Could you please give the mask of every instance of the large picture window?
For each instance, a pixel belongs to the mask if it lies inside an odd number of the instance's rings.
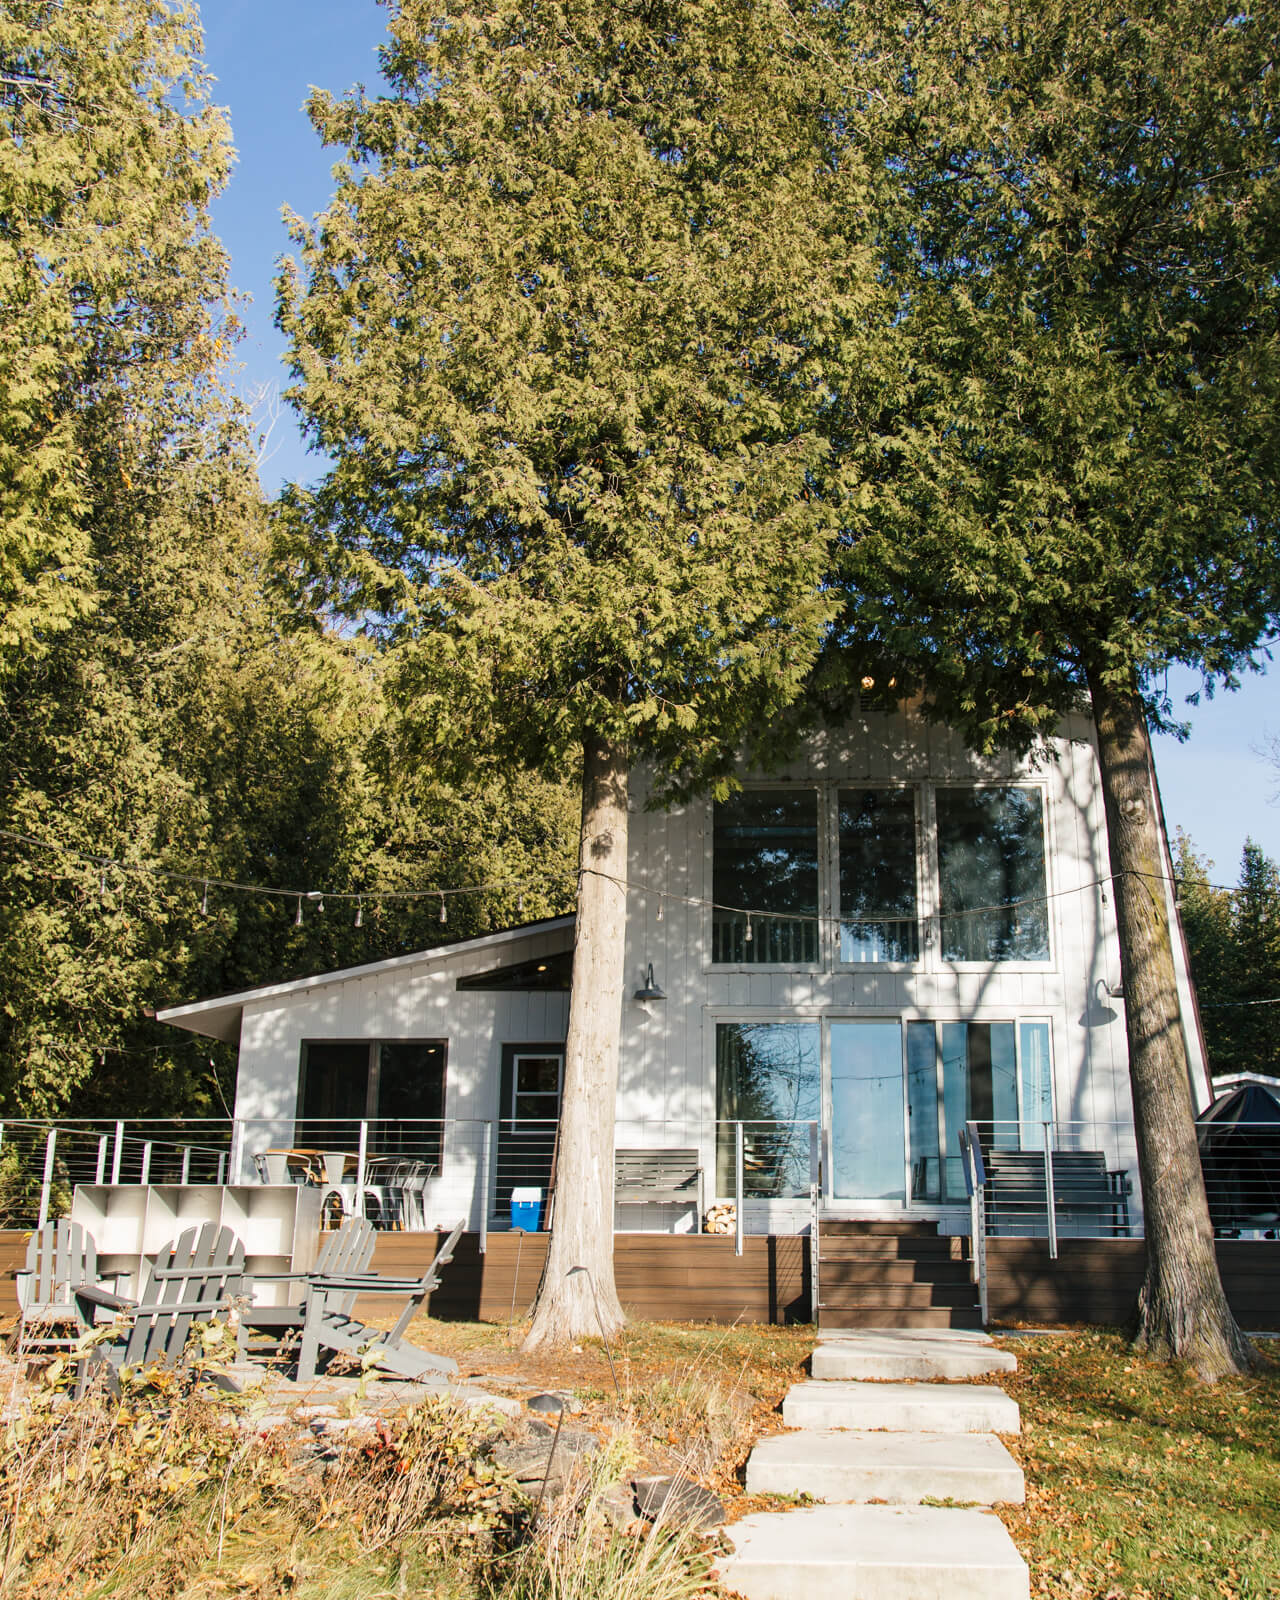
[[[957,962],[1048,961],[1049,946],[1042,797],[1037,787],[938,788],[936,790],[942,959]]]
[[[815,965],[819,957],[818,795],[815,789],[745,791],[715,805],[713,828],[713,961],[720,964]]]
[[[387,1040],[333,1041],[305,1041],[303,1045],[300,1135],[309,1146],[356,1150],[359,1137],[358,1122],[368,1121],[368,1154],[401,1154],[439,1166],[445,1094],[446,1040]]]
[[[819,1119],[821,1099],[821,1041],[817,1022],[719,1023],[716,1032],[717,1099],[717,1192],[723,1196],[736,1193],[737,1123],[742,1123],[744,1195],[755,1197],[783,1197],[807,1194],[810,1177],[810,1123]]]
[[[838,792],[840,924],[840,961],[847,963],[880,962],[913,962],[920,956],[917,911],[915,794],[913,790],[861,789]]]

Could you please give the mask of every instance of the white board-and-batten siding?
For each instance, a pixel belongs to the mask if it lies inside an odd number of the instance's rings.
[[[1045,1020],[1049,1025],[1057,1121],[1132,1128],[1123,1004],[1104,992],[1121,978],[1113,896],[1108,888],[1105,818],[1091,722],[1084,717],[1066,719],[1061,736],[1033,757],[977,756],[954,733],[902,713],[864,715],[842,730],[814,738],[799,758],[773,774],[741,774],[746,786],[910,786],[918,793],[921,916],[936,910],[936,851],[930,797],[935,784],[1035,784],[1044,792],[1050,960],[1036,963],[947,964],[933,944],[914,965],[840,967],[830,932],[817,968],[711,966],[712,803],[705,799],[664,810],[648,810],[644,788],[637,786],[630,820],[632,861],[627,960],[628,991],[640,984],[651,962],[666,1002],[624,1004],[618,1117],[674,1127],[682,1122],[712,1127],[716,1116],[715,1037],[718,1022],[865,1018],[988,1021]],[[836,911],[827,851],[821,867],[820,902],[828,918]],[[780,1224],[783,1210],[802,1212],[771,1202],[768,1213]]]
[[[698,1146],[704,1166],[706,1203],[714,1199],[716,1099],[715,1039],[717,1022],[803,1018],[824,1020],[1046,1021],[1050,1030],[1055,1111],[1058,1122],[1132,1128],[1122,1001],[1107,992],[1120,978],[1113,895],[1109,892],[1104,809],[1092,725],[1085,716],[1065,719],[1060,736],[1032,757],[976,756],[951,732],[902,711],[861,715],[842,728],[812,738],[792,763],[773,774],[742,774],[746,785],[817,786],[829,798],[842,786],[911,786],[916,794],[921,924],[935,912],[937,854],[932,796],[937,784],[1034,784],[1043,791],[1050,956],[1046,962],[945,964],[934,942],[913,965],[841,967],[835,957],[834,806],[824,800],[820,903],[827,924],[815,968],[711,967],[713,803],[708,799],[650,811],[643,773],[634,780],[630,820],[625,987],[621,1005],[617,1144],[621,1147]],[[504,1046],[563,1041],[568,1025],[567,993],[457,990],[458,978],[568,950],[573,942],[571,921],[560,921],[234,998],[243,1007],[236,1112],[267,1141],[292,1139],[305,1040],[446,1039],[445,1117],[462,1123],[497,1119]],[[618,1226],[690,1226],[687,1209],[627,1207]],[[807,1218],[795,1204],[757,1201],[753,1226],[803,1227]],[[665,1000],[636,1001],[650,964]]]

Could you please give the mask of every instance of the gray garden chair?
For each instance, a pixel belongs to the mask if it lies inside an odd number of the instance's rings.
[[[449,1376],[457,1373],[457,1363],[450,1358],[433,1355],[403,1341],[403,1337],[430,1292],[440,1284],[439,1270],[452,1259],[453,1251],[465,1225],[465,1219],[457,1224],[423,1275],[417,1278],[393,1277],[371,1273],[318,1274],[311,1277],[298,1360],[298,1380],[315,1378],[321,1351],[326,1350],[354,1356],[376,1353],[380,1369],[397,1376],[414,1379],[429,1375]],[[392,1295],[407,1300],[394,1327],[388,1331],[375,1330],[353,1318],[352,1311],[357,1297]]]
[[[14,1276],[20,1316],[12,1340],[13,1349],[52,1350],[71,1348],[93,1325],[92,1309],[77,1299],[77,1292],[87,1285],[98,1285],[96,1244],[92,1236],[80,1225],[65,1218],[47,1223],[30,1237],[25,1264]]]
[[[103,1307],[129,1319],[112,1342],[97,1346],[82,1363],[77,1380],[77,1393],[83,1392],[91,1369],[105,1363],[114,1370],[162,1365],[175,1366],[181,1361],[194,1320],[210,1320],[228,1313],[233,1300],[245,1293],[244,1246],[231,1230],[211,1222],[187,1230],[157,1255],[140,1302],[85,1284],[75,1294],[89,1319],[88,1307]]]
[[[309,1285],[314,1278],[339,1277],[346,1274],[367,1274],[370,1268],[376,1241],[375,1228],[364,1217],[349,1217],[339,1229],[326,1234],[313,1268],[306,1272],[254,1272],[249,1287],[257,1283],[300,1283]],[[306,1296],[295,1304],[272,1306],[249,1305],[242,1311],[240,1322],[245,1335],[251,1332],[272,1335],[277,1341],[302,1330],[306,1313]],[[343,1308],[349,1311],[354,1300],[353,1294]]]

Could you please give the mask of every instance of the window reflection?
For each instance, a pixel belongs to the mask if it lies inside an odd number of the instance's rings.
[[[735,1122],[744,1122],[744,1192],[747,1196],[773,1198],[802,1195],[808,1192],[810,1165],[810,1123],[820,1115],[820,1031],[817,1023],[780,1023],[723,1023],[717,1026],[717,1193],[732,1196],[736,1182]]]
[[[995,788],[939,788],[936,792],[942,951],[944,960],[974,962],[1048,960],[1049,949],[1042,800],[1039,789],[1020,787]]]
[[[919,954],[916,883],[915,796],[911,790],[864,789],[839,791],[840,960],[847,963],[916,961]]]
[[[715,805],[713,835],[713,962],[732,964],[814,964],[818,958],[818,799],[814,789],[745,791]]]

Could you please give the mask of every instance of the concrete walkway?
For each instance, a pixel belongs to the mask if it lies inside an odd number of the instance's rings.
[[[1018,1406],[998,1387],[956,1381],[1016,1370],[1016,1358],[994,1348],[985,1334],[959,1330],[867,1330],[824,1335],[811,1360],[812,1380],[794,1385],[782,1407],[789,1432],[760,1441],[747,1463],[747,1489],[752,1493],[805,1495],[823,1504],[798,1510],[750,1516],[724,1530],[733,1550],[718,1566],[720,1581],[749,1600],[1029,1600],[1029,1571],[997,1517],[971,1507],[1024,1501],[1024,1475],[996,1434],[1019,1432]]]

